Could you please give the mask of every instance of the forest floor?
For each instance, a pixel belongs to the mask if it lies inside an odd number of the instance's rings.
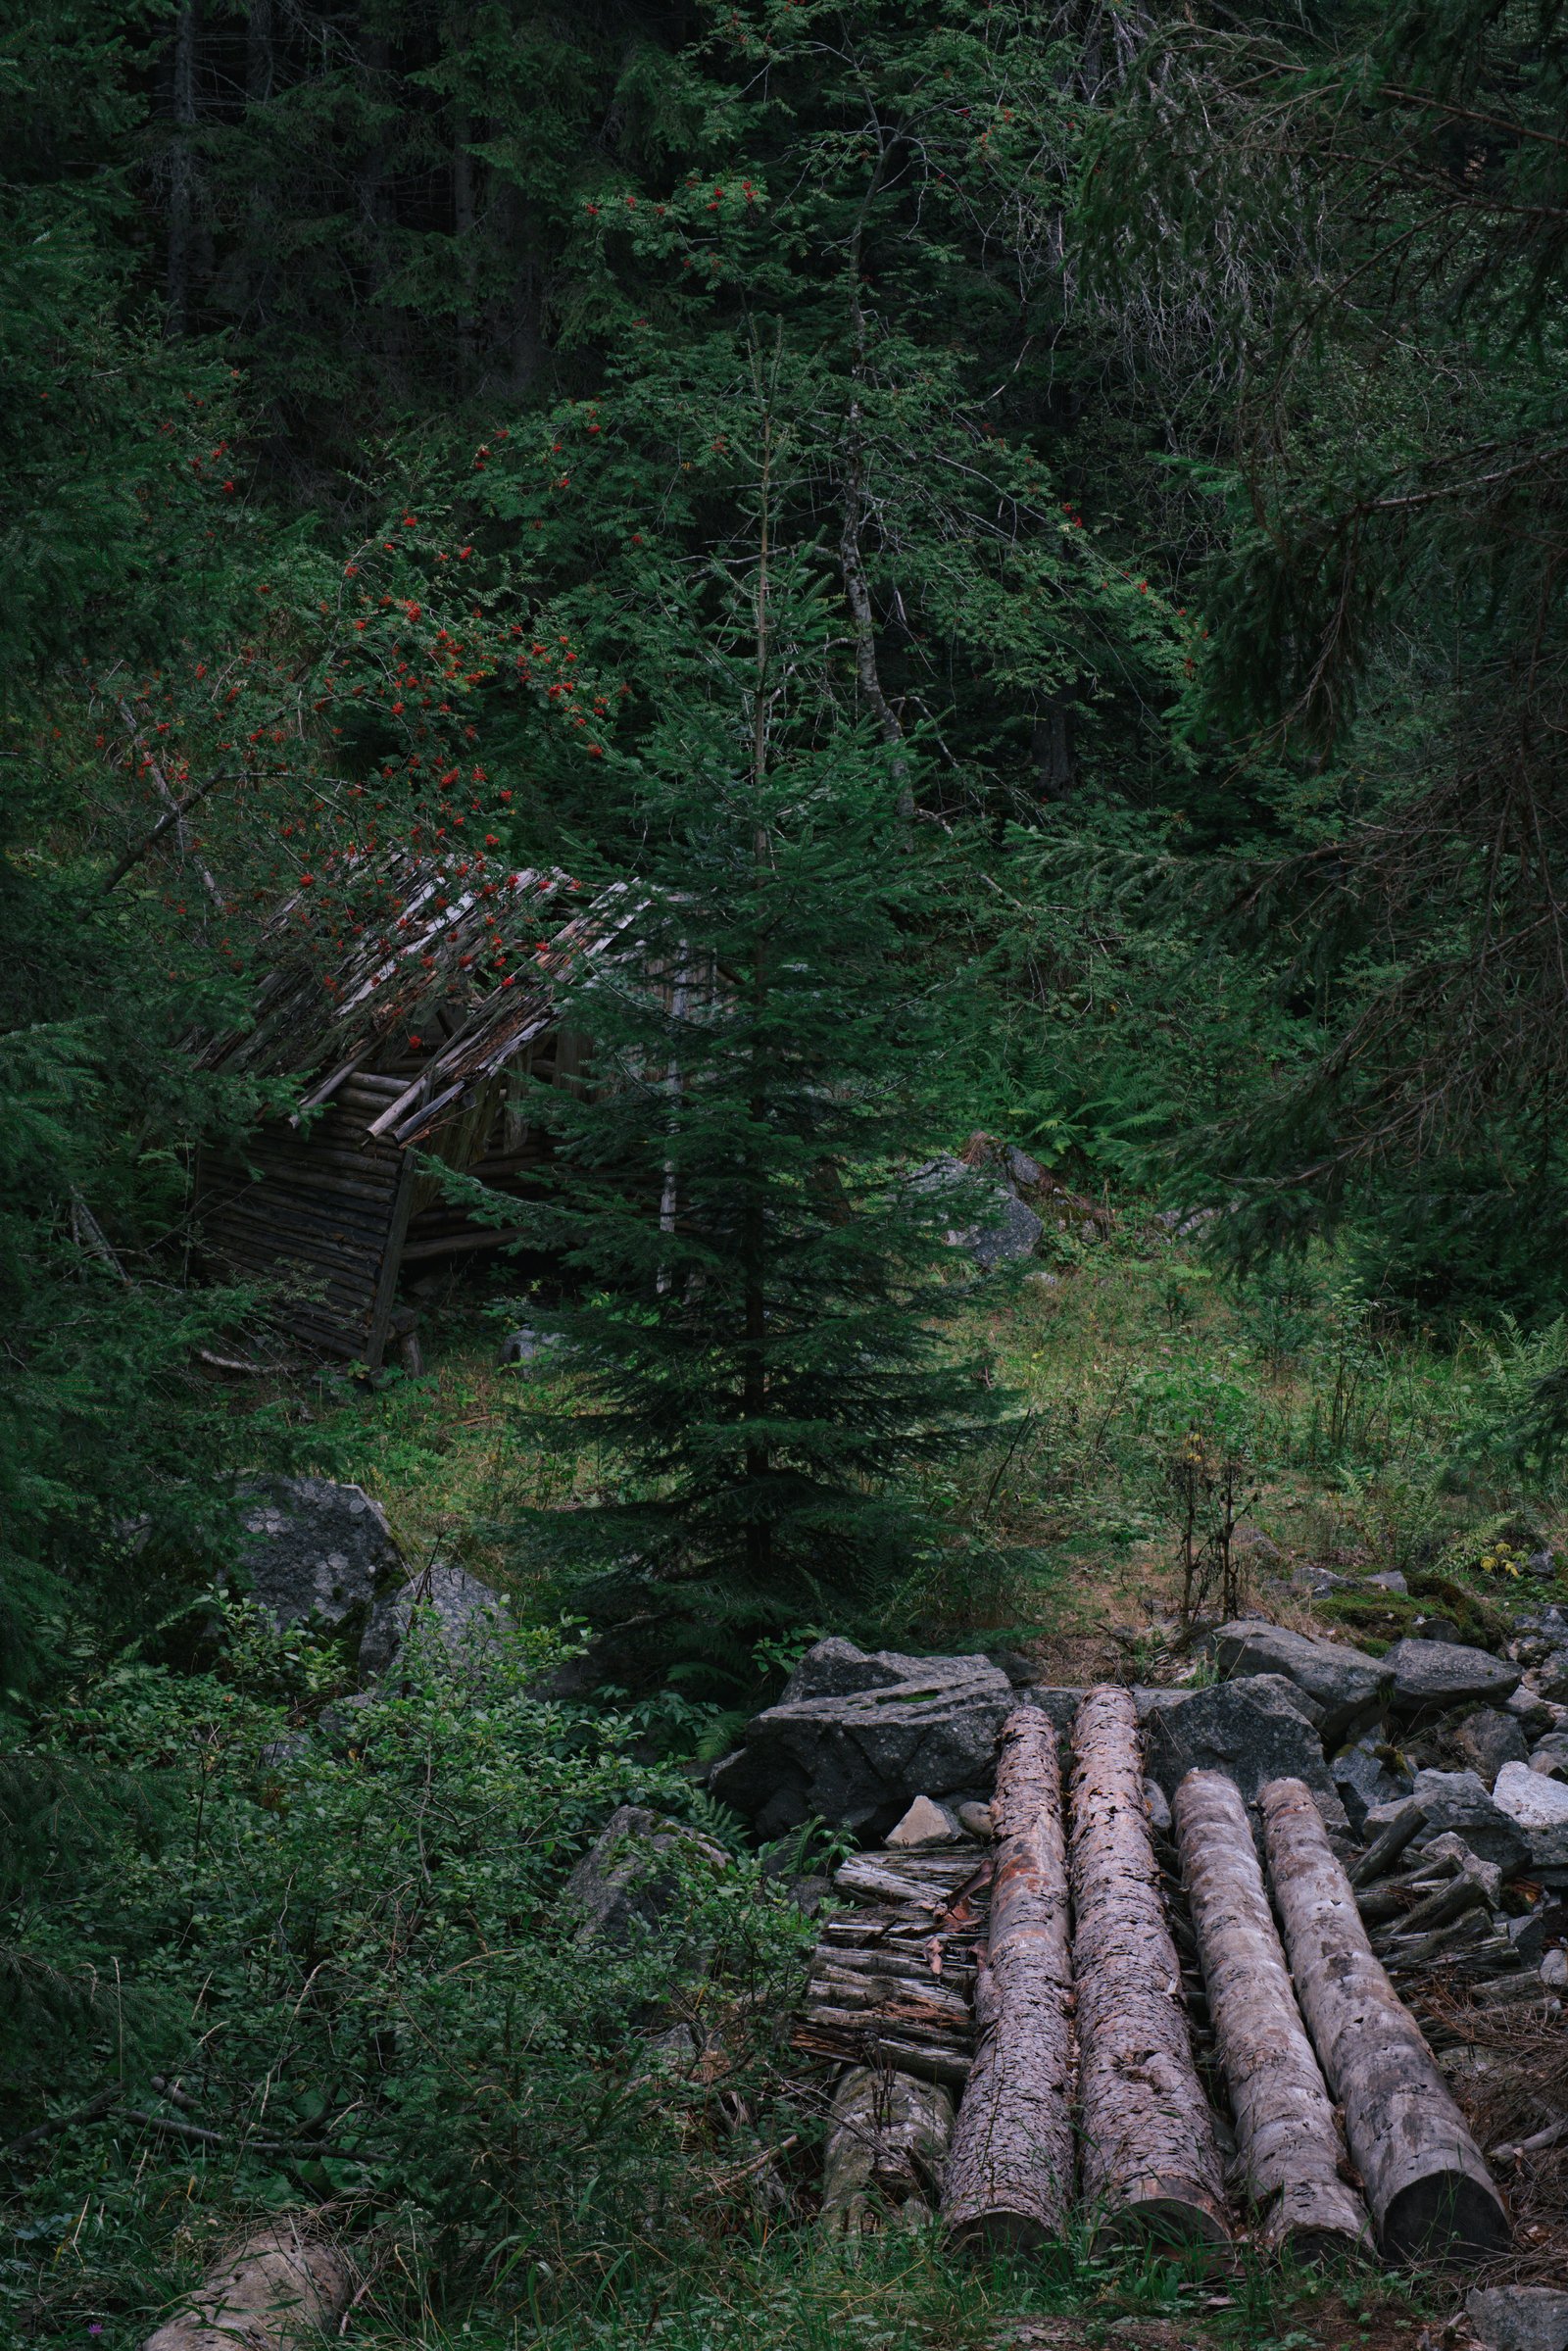
[[[1022,1407],[991,1451],[929,1490],[954,1524],[994,1543],[1003,1563],[985,1578],[909,1591],[891,1638],[928,1648],[1023,1648],[1041,1680],[1074,1684],[1169,1670],[1189,1522],[1213,1615],[1226,1530],[1241,1598],[1278,1621],[1338,1632],[1375,1650],[1435,1614],[1477,1641],[1504,1639],[1508,1607],[1555,1589],[1527,1564],[1568,1532],[1561,1491],[1523,1487],[1495,1456],[1514,1374],[1507,1346],[1474,1334],[1446,1347],[1382,1313],[1324,1260],[1263,1285],[1237,1286],[1151,1224],[1131,1220],[1090,1240],[1058,1235],[1054,1260],[976,1286],[962,1338]],[[592,2325],[538,2338],[571,2344],[648,2339],[669,2347],[865,2345],[1125,2346],[1131,2351],[1235,2344],[1403,2351],[1466,2338],[1455,2281],[1289,2276],[1248,2264],[1226,2278],[1196,2277],[1167,2262],[1074,2267],[1054,2286],[1010,2273],[955,2272],[927,2245],[887,2246],[856,2268],[786,2242],[788,2234],[693,2272],[643,2335]],[[613,1466],[567,1462],[539,1441],[542,1422],[572,1412],[571,1382],[549,1364],[500,1368],[498,1341],[507,1323],[461,1290],[427,1312],[428,1370],[339,1405],[330,1425],[339,1473],[358,1477],[384,1502],[411,1556],[456,1555],[526,1609],[549,1601],[509,1577],[503,1528],[517,1505],[590,1501]],[[678,1746],[725,1743],[697,1707],[650,1704],[642,1719]],[[1197,1434],[1204,1467],[1197,1490],[1179,1471]],[[1404,1592],[1367,1588],[1372,1573],[1404,1579]]]
[[[460,1696],[400,1718],[447,1775],[383,1747],[372,1770],[319,1739],[286,1800],[244,1760],[266,1728],[203,1728],[225,1798],[128,1888],[165,1999],[189,2002],[191,2045],[234,2052],[207,2088],[238,2117],[286,2110],[308,2131],[346,2018],[380,2015],[409,1927],[385,1882],[426,1870],[424,1836],[450,1814],[448,1871],[476,1862],[462,1904],[421,1913],[433,1957],[403,1994],[430,2041],[415,2083],[430,2115],[371,2105],[390,2188],[358,2189],[355,2161],[300,2174],[316,2196],[366,2193],[367,2294],[348,2330],[368,2351],[1428,2351],[1464,2344],[1463,2278],[1285,2271],[1244,2255],[1221,2271],[1067,2245],[1045,2263],[976,2268],[918,2230],[843,2248],[819,2236],[806,2143],[769,2183],[767,2137],[815,2110],[789,2070],[787,2030],[805,1922],[730,1903],[725,1930],[760,1941],[777,1990],[752,2008],[773,2033],[741,2134],[684,2109],[669,2131],[670,2202],[643,2229],[637,2150],[592,2048],[575,2073],[523,2060],[493,2094],[530,2130],[513,2227],[566,2254],[534,2261],[521,2309],[508,2261],[491,2281],[491,2175],[462,2226],[485,2256],[475,2280],[427,2298],[419,2269],[422,2154],[461,2217],[467,2190],[439,2170],[490,2145],[475,2092],[494,2056],[485,1969],[519,1960],[551,2032],[569,2047],[574,2004],[638,1996],[595,1992],[587,1959],[562,1977],[559,1872],[490,1896],[529,1837],[551,1834],[549,1786],[580,1805],[561,1869],[618,1800],[618,1760],[540,1746],[543,1767],[466,1718]],[[1568,1533],[1560,1488],[1519,1484],[1502,1443],[1522,1380],[1520,1343],[1465,1335],[1446,1347],[1381,1314],[1325,1259],[1284,1280],[1239,1288],[1149,1220],[1128,1215],[1090,1236],[1057,1232],[1045,1260],[973,1286],[960,1332],[977,1371],[1018,1399],[997,1442],[929,1490],[955,1530],[996,1564],[913,1584],[869,1639],[927,1648],[1024,1649],[1041,1680],[1143,1679],[1181,1669],[1176,1628],[1188,1530],[1207,1577],[1227,1530],[1242,1599],[1286,1622],[1333,1626],[1374,1647],[1427,1614],[1495,1641],[1509,1606],[1548,1591],[1541,1555]],[[557,1596],[514,1573],[507,1529],[521,1506],[581,1503],[613,1485],[614,1467],[548,1442],[576,1410],[571,1378],[548,1355],[503,1369],[499,1342],[527,1304],[502,1311],[497,1275],[427,1303],[425,1372],[367,1387],[325,1380],[279,1396],[323,1475],[358,1479],[385,1507],[411,1566],[443,1553],[504,1592],[525,1626],[559,1620]],[[16,2258],[0,2262],[0,2341],[10,2308],[40,2351],[137,2351],[153,2310],[198,2277],[214,2239],[297,2186],[243,2153],[190,2148],[171,2119],[61,2134],[23,2193]],[[184,1686],[152,1673],[115,1675],[91,1735],[162,1763],[185,1741],[190,1708],[244,1713],[230,1688]],[[656,1690],[621,1711],[618,1733],[669,1764],[721,1750],[756,1685],[735,1701]],[[289,1949],[313,1904],[343,1922],[328,1945],[342,2005],[314,2012],[257,1992],[258,1952]],[[267,1702],[309,1724],[337,1690],[328,1661],[289,1652],[295,1681]],[[610,2097],[586,2142],[616,2218],[595,2236],[577,2117]],[[1561,2181],[1545,2173],[1519,2209],[1522,2236],[1561,2220]],[[1505,2050],[1488,2051],[1471,2087],[1494,2097]],[[541,1920],[534,1942],[507,1948],[517,1918]],[[1369,1588],[1374,1572],[1404,1579],[1404,1592]],[[522,1739],[544,1737],[526,1712],[510,1717]],[[409,1850],[403,1812],[426,1822]],[[629,2204],[611,2174],[632,2167]]]

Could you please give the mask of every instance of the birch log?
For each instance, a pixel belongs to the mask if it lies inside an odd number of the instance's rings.
[[[355,2283],[352,2266],[343,2254],[312,2231],[309,2216],[285,2215],[250,2236],[218,2262],[183,2309],[147,2338],[142,2351],[284,2351],[309,2339],[339,2317],[347,2306]]]
[[[1366,2211],[1341,2174],[1343,2155],[1334,2111],[1298,2012],[1265,1889],[1247,1808],[1234,1782],[1222,1772],[1193,1771],[1178,1786],[1172,1811],[1220,2064],[1229,2086],[1237,2131],[1239,2163],[1249,2195],[1261,2216],[1259,2235],[1267,2247],[1314,2255],[1367,2239]]]
[[[1396,1996],[1370,1946],[1348,1880],[1330,1844],[1310,1792],[1300,1781],[1268,1782],[1259,1791],[1269,1869],[1299,2002],[1330,2087],[1343,2106],[1348,2150],[1361,2176],[1384,2254],[1397,2261],[1496,2251],[1509,2242],[1509,2224],[1488,2169],[1412,2017]]]
[[[1072,1996],[1060,1768],[1053,1723],[1042,1710],[1023,1706],[1004,1723],[992,1817],[997,1842],[992,1892],[988,1958],[976,1981],[977,2044],[949,2158],[944,2219],[960,2241],[1025,2249],[1062,2231],[1072,2198],[1073,2172],[1069,2094]]]
[[[1194,2067],[1175,1947],[1164,1916],[1145,1792],[1136,1710],[1129,1690],[1105,1686],[1090,1691],[1078,1707],[1073,1735],[1076,1762],[1072,1788],[1072,1880],[1085,2196],[1105,2233],[1224,2242],[1229,2238],[1221,2172],[1207,2103]]]

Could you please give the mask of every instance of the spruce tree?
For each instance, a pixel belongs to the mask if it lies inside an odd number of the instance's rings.
[[[813,549],[772,557],[764,505],[750,576],[735,583],[722,617],[689,610],[671,627],[699,633],[709,652],[707,696],[673,695],[646,736],[634,781],[643,849],[637,872],[609,897],[614,934],[581,964],[565,1016],[593,1039],[592,1084],[578,1095],[552,1090],[562,1170],[559,1197],[542,1221],[583,1288],[576,1303],[543,1319],[569,1340],[579,1417],[530,1422],[615,1465],[617,1495],[584,1512],[535,1513],[528,1534],[598,1615],[662,1615],[672,1643],[809,1617],[845,1623],[930,1568],[941,1536],[907,1484],[910,1475],[983,1434],[1001,1403],[945,1346],[942,1327],[958,1294],[944,1235],[958,1209],[950,1192],[909,1180],[927,1132],[920,1108],[953,1018],[910,933],[930,873],[901,810],[906,760],[841,706],[830,677],[833,610]]]

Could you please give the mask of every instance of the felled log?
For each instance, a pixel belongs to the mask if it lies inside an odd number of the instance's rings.
[[[1342,2152],[1333,2108],[1302,2025],[1271,1913],[1245,1803],[1234,1782],[1218,1771],[1193,1771],[1177,1787],[1173,1814],[1218,2054],[1231,2094],[1241,2170],[1250,2198],[1263,2215],[1260,2233],[1266,2246],[1314,2255],[1368,2236],[1365,2210],[1341,2175]]]
[[[1039,1708],[1019,1707],[1004,1724],[992,1816],[997,1839],[987,1962],[977,1976],[975,1998],[978,2038],[950,2156],[943,2218],[960,2241],[1028,2248],[1062,2230],[1072,2197],[1073,2172],[1069,2100],[1072,1996],[1060,1768],[1053,1724]]]
[[[282,2351],[305,2341],[342,2316],[354,2288],[354,2270],[344,2254],[314,2231],[308,2215],[284,2215],[248,2237],[217,2263],[184,2308],[148,2337],[142,2351]]]
[[[1349,1885],[1305,1784],[1290,1779],[1267,1783],[1260,1790],[1269,1870],[1298,1999],[1331,2090],[1343,2107],[1348,2150],[1361,2176],[1384,2254],[1396,2261],[1499,2250],[1508,2242],[1508,2223],[1491,2176],[1422,2035],[1373,1953]]]
[[[1229,2236],[1220,2166],[1207,2104],[1193,2063],[1177,1955],[1162,1905],[1146,1796],[1135,1706],[1127,1690],[1103,1686],[1087,1693],[1075,1716],[1071,1856],[1085,2198],[1107,2234],[1225,2242]]]
[[[821,2219],[830,2231],[858,2235],[879,2217],[879,2207],[900,2207],[907,2218],[933,2209],[940,2195],[954,2115],[953,2097],[947,2087],[903,2074],[857,2066],[844,2073],[835,2094],[824,2157]]]

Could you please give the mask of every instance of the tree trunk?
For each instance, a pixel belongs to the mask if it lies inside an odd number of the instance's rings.
[[[1087,1693],[1075,1716],[1072,1801],[1072,1887],[1075,1910],[1074,1974],[1077,1983],[1085,2197],[1104,2232],[1119,2238],[1147,2235],[1223,2242],[1229,2237],[1221,2172],[1207,2105],[1192,2057],[1177,1956],[1163,1911],[1146,1799],[1136,1711],[1129,1690],[1103,1686]]]
[[[1297,2253],[1325,2253],[1367,2236],[1365,2210],[1341,2176],[1342,2152],[1333,2108],[1301,2022],[1267,1898],[1247,1809],[1235,1783],[1221,1772],[1193,1771],[1177,1787],[1173,1808],[1183,1869],[1221,2065],[1230,2087],[1241,2164],[1249,2194],[1261,2213],[1261,2241],[1274,2250],[1289,2242]]]
[[[1053,1724],[1044,1712],[1026,1705],[1010,1715],[1004,1728],[992,1816],[998,1839],[992,1892],[989,1957],[976,1982],[977,2045],[950,2157],[944,2218],[960,2240],[1025,2249],[1062,2231],[1071,2202],[1073,2172],[1069,2096],[1072,2000],[1060,1768]]]
[[[848,2069],[838,2084],[825,2150],[821,2220],[829,2229],[858,2235],[879,2217],[878,2204],[915,2210],[912,2218],[933,2206],[939,2193],[955,2111],[951,2091],[936,2082],[916,2080],[904,2073],[858,2066]]]
[[[338,2318],[347,2307],[354,2284],[353,2267],[340,2251],[309,2233],[309,2216],[284,2216],[250,2236],[211,2269],[201,2287],[181,2311],[148,2337],[142,2351],[280,2351],[313,2335]]]
[[[1330,2087],[1344,2107],[1347,2143],[1362,2178],[1385,2256],[1397,2261],[1498,2250],[1508,2244],[1509,2226],[1487,2167],[1414,2021],[1394,1991],[1369,1943],[1350,1885],[1332,1847],[1310,1792],[1300,1781],[1286,1779],[1267,1783],[1259,1792],[1270,1874],[1300,2006]]]
[[[170,149],[170,181],[166,279],[166,332],[172,338],[184,335],[189,323],[195,211],[195,159],[193,141],[197,118],[196,73],[200,24],[199,0],[184,0],[175,17],[171,65],[171,109],[174,130]]]

